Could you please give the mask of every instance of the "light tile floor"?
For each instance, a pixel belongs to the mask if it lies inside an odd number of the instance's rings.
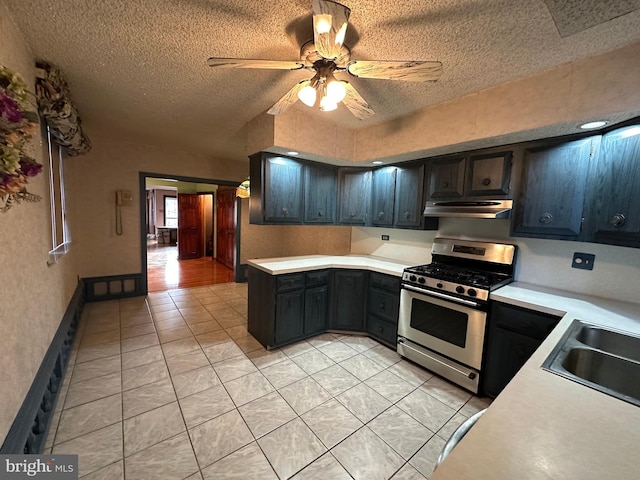
[[[364,336],[325,334],[269,352],[246,332],[247,285],[232,283],[154,293],[141,297],[86,305],[47,442],[46,452],[79,454],[80,477],[87,480],[256,479],[427,479],[446,440],[462,421],[488,405],[488,399],[478,398],[400,357],[392,350]]]

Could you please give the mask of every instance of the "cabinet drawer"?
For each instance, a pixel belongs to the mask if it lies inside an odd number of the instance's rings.
[[[492,324],[492,328],[501,329],[509,332],[513,332],[540,341],[544,340],[551,331],[559,322],[559,317],[534,311],[514,307],[496,302],[493,305],[490,320]]]
[[[373,288],[369,290],[368,303],[368,314],[373,314],[393,323],[397,323],[399,304],[399,294],[394,294],[376,289]]]
[[[306,287],[313,287],[323,285],[327,285],[329,281],[329,270],[322,270],[320,271],[315,271],[306,273]]]
[[[371,286],[395,292],[399,292],[400,286],[400,278],[375,272],[371,272],[370,277],[370,286]]]
[[[375,316],[369,315],[367,317],[367,331],[372,335],[390,344],[395,345],[397,340],[397,325],[383,320]]]
[[[278,292],[304,288],[305,275],[302,272],[301,274],[283,275],[277,277],[276,282],[276,291]]]

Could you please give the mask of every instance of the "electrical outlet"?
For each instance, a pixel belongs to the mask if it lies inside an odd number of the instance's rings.
[[[390,236],[388,235],[381,235],[381,240],[386,241],[388,241],[390,238]]]
[[[574,252],[571,268],[575,268],[589,270],[593,270],[593,266],[595,259],[595,255],[586,253]]]

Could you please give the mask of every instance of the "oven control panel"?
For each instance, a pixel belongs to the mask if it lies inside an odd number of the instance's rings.
[[[445,292],[483,301],[487,301],[489,294],[488,290],[475,287],[466,286],[461,284],[433,278],[410,272],[403,272],[402,281],[406,284],[416,287]]]

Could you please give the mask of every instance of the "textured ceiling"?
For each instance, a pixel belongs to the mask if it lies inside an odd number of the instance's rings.
[[[91,137],[91,128],[104,124],[131,131],[148,140],[158,139],[223,158],[245,158],[246,123],[270,107],[299,80],[309,77],[308,73],[266,70],[213,70],[205,64],[210,56],[287,60],[297,60],[300,44],[312,37],[311,0],[273,0],[269,2],[249,0],[55,0],[3,0],[36,57],[58,65],[66,75],[75,101]],[[445,70],[439,82],[421,84],[383,80],[351,79],[354,85],[377,113],[367,121],[356,120],[344,108],[324,113],[298,105],[294,106],[349,128],[361,128],[511,80],[528,76],[574,60],[609,51],[640,40],[640,1],[552,0],[343,0],[352,10],[346,43],[351,47],[353,60],[440,60]]]

